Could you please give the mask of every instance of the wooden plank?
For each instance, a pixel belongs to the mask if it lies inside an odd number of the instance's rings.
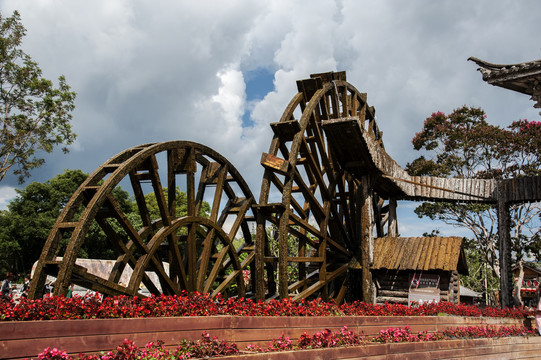
[[[304,102],[308,102],[314,95],[318,90],[323,88],[323,82],[321,78],[312,78],[314,79],[309,79],[301,80],[297,81],[297,85],[298,91],[302,93],[304,98]]]
[[[288,161],[267,153],[263,153],[261,159],[261,164],[267,169],[278,172],[278,173],[283,175],[287,174],[287,172],[289,168],[289,163]]]
[[[440,236],[437,236],[433,237],[426,237],[420,238],[426,241],[430,241],[432,244],[431,252],[427,254],[428,259],[426,260],[428,261],[427,270],[437,269],[438,261],[438,257],[440,253],[441,247],[441,238]]]
[[[299,123],[297,120],[287,120],[289,121],[275,122],[270,124],[271,128],[276,136],[281,140],[279,141],[285,142],[292,141],[295,135],[301,131]]]
[[[395,259],[394,257],[394,263],[390,266],[394,269],[401,269],[404,265],[404,261],[407,260],[404,255],[405,255],[406,247],[406,242],[402,239],[404,238],[396,238],[395,246],[394,250],[397,254]]]
[[[386,262],[386,258],[385,258],[388,253],[386,250],[387,242],[391,239],[387,238],[379,238],[374,240],[374,256],[373,269],[378,269],[385,268],[387,263]]]
[[[476,179],[475,182],[475,192],[477,196],[487,197],[485,194],[485,190],[486,182],[479,179]]]
[[[391,269],[395,269],[395,265],[398,261],[399,255],[398,251],[396,251],[400,238],[390,238],[389,241],[389,247],[387,251],[388,255],[386,255],[387,260],[386,263],[386,268]]]
[[[465,179],[462,179],[462,185],[463,191],[462,189],[461,199],[464,199],[462,200],[467,201],[471,199],[472,198],[468,195],[465,194],[471,194],[471,180],[467,178],[463,178]]]
[[[413,258],[412,269],[417,270],[418,270],[422,269],[422,265],[421,262],[424,261],[426,252],[428,248],[428,241],[424,241],[424,238],[415,238],[418,242],[417,249],[415,255],[411,258]]]
[[[407,237],[409,238],[403,238],[405,242],[405,246],[409,250],[405,253],[404,266],[402,270],[409,269],[415,269],[416,265],[415,260],[416,256],[420,249],[422,245],[418,240],[417,238]]]
[[[541,201],[541,176],[536,176],[533,181],[534,192],[533,196],[534,200],[539,201]]]
[[[422,256],[422,261],[419,265],[420,270],[426,270],[430,269],[430,264],[432,252],[433,252],[434,242],[431,237],[426,237],[428,238],[424,238],[427,244],[426,250]]]
[[[330,282],[347,271],[348,265],[347,263],[339,268],[327,274],[326,281],[319,281],[302,292],[294,297],[293,298],[294,301],[297,301],[301,299],[306,298],[317,291]]]
[[[285,211],[285,206],[281,203],[270,203],[268,204],[254,204],[253,207],[263,214],[268,215],[276,214],[280,215],[281,214]]]
[[[520,187],[522,191],[523,199],[531,199],[532,197],[532,183],[530,180],[530,178],[524,178],[526,177],[518,179],[522,182],[520,183],[522,183]]]

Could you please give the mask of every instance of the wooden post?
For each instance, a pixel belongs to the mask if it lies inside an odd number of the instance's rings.
[[[361,255],[362,277],[362,300],[366,303],[370,303],[373,301],[372,292],[372,278],[370,268],[373,261],[373,243],[372,226],[373,222],[372,215],[372,195],[371,180],[369,176],[365,175],[361,181],[362,191],[361,226]]]
[[[278,287],[279,295],[281,299],[287,299],[289,295],[288,287],[289,283],[288,264],[288,237],[289,233],[288,231],[289,211],[287,208],[284,213],[280,219],[278,231],[278,248],[279,252],[278,261],[278,272],[279,282]]]
[[[266,238],[265,220],[262,214],[258,211],[256,214],[256,223],[257,225],[255,245],[255,269],[256,273],[255,292],[256,299],[263,301],[265,300],[264,272],[264,254]]]
[[[505,180],[500,180],[497,185],[498,203],[498,226],[499,248],[500,276],[501,302],[501,308],[512,306],[512,295],[513,283],[511,267],[511,250],[510,227],[510,218],[509,205],[507,199],[507,192]]]
[[[390,198],[389,201],[389,208],[388,229],[388,236],[391,237],[397,237],[398,235],[398,230],[397,217],[396,210],[397,206],[397,202],[396,198]]]

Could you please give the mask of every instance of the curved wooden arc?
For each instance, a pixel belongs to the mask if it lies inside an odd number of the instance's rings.
[[[204,145],[185,141],[171,141],[134,147],[112,157],[88,177],[68,202],[51,231],[35,270],[30,290],[30,297],[40,297],[48,274],[57,277],[54,295],[64,294],[71,282],[108,295],[142,295],[139,287],[142,283],[150,293],[178,294],[182,291],[208,290],[217,295],[216,288],[234,294],[244,294],[244,283],[239,281],[243,271],[253,268],[254,248],[249,223],[255,222],[254,198],[246,183],[234,166],[221,155]],[[76,264],[79,251],[91,226],[97,226],[102,230],[118,256],[112,269],[106,269],[106,274],[96,274]],[[123,181],[130,183],[137,206],[137,219],[126,216],[114,194],[114,189]],[[177,184],[182,185],[187,198],[187,217],[177,218]],[[151,215],[144,191],[149,189],[154,194],[159,216]],[[210,245],[204,259],[200,260],[202,228],[209,229],[204,235]],[[210,203],[209,219],[199,216],[205,201]],[[133,271],[128,284],[120,281],[126,267]],[[224,229],[225,222],[233,223],[228,233]],[[241,262],[239,258],[241,254],[251,260]],[[206,281],[209,273],[215,281]],[[162,172],[166,174],[166,183],[161,178]],[[197,267],[202,263],[211,269]],[[61,243],[68,240],[65,249]],[[166,163],[161,171],[160,163]],[[222,255],[218,252],[226,248]]]
[[[369,289],[374,237],[398,237],[396,205],[399,199],[488,203],[538,201],[541,197],[540,177],[507,180],[455,179],[410,176],[386,153],[373,108],[368,105],[367,96],[346,81],[345,71],[317,74],[297,82],[298,92],[291,99],[278,122],[270,124],[274,134],[268,151],[260,157],[264,172],[257,204],[246,182],[231,163],[215,151],[203,145],[187,141],[173,141],[135,146],[112,157],[91,174],[73,195],[58,218],[47,240],[35,270],[29,293],[32,298],[40,297],[48,274],[57,277],[54,295],[65,294],[71,282],[108,295],[143,295],[141,287],[153,294],[178,294],[184,291],[210,292],[213,296],[223,292],[227,296],[246,296],[266,299],[290,297],[296,299],[322,297],[340,302],[352,294],[348,289],[362,280],[362,300],[371,301]],[[102,232],[116,257],[111,268],[98,272],[77,264],[82,245],[89,239],[88,233],[97,229]],[[123,208],[123,202],[114,195],[118,185],[129,186],[137,207],[135,215]],[[186,194],[186,208],[179,213],[177,187]],[[153,193],[154,205],[145,196]]]
[[[278,262],[278,270],[274,275],[278,283],[278,294],[272,294],[266,289],[259,289],[258,297],[270,297],[274,296],[300,298],[320,296],[325,299],[332,298],[339,302],[344,299],[350,266],[354,266],[360,253],[361,224],[360,219],[363,203],[362,180],[356,178],[340,163],[333,146],[325,135],[323,124],[327,121],[349,116],[363,117],[363,130],[382,147],[381,134],[375,122],[374,111],[366,102],[366,96],[345,81],[345,73],[331,73],[315,75],[310,79],[298,81],[299,92],[293,97],[278,123],[271,124],[274,134],[268,153],[264,154],[261,161],[265,169],[258,206],[260,219],[258,223],[256,246],[262,262]],[[268,226],[277,227],[277,237],[278,251],[273,254],[263,246],[268,239]],[[280,196],[279,207],[270,200]],[[295,120],[295,113],[301,116]],[[291,248],[292,241],[296,249]]]

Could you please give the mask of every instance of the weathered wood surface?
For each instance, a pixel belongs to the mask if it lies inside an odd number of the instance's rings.
[[[268,152],[262,155],[260,162],[265,169],[258,204],[240,174],[227,159],[206,146],[186,141],[173,141],[135,146],[112,157],[90,175],[68,202],[55,224],[46,242],[30,287],[29,297],[41,297],[47,274],[56,276],[55,295],[65,294],[70,284],[75,283],[109,295],[137,295],[142,283],[151,293],[177,294],[184,290],[210,292],[213,296],[220,292],[228,296],[251,296],[244,287],[251,287],[257,299],[319,297],[340,302],[344,299],[351,269],[361,267],[365,284],[361,291],[368,302],[370,277],[369,266],[373,260],[373,228],[378,237],[397,236],[396,201],[400,199],[467,202],[497,203],[499,193],[505,194],[505,204],[541,200],[541,178],[523,178],[503,181],[409,176],[385,151],[382,135],[375,118],[375,109],[367,104],[367,96],[347,82],[345,72],[318,73],[297,82],[298,93],[291,99],[279,121],[271,124],[273,135]],[[76,265],[77,256],[89,229],[95,222],[102,228],[117,256],[114,268],[107,277],[99,277]],[[129,221],[113,191],[121,181],[131,185],[142,224]],[[176,212],[177,183],[187,195],[187,217],[179,218]],[[160,216],[151,215],[145,196],[149,191],[155,194]],[[208,218],[199,213],[205,199],[212,199]],[[272,227],[278,250],[272,251],[268,231]],[[124,270],[130,267],[133,271],[128,283],[120,280]],[[287,244],[294,238],[299,246],[292,250]],[[147,272],[155,273],[160,283],[154,282]],[[245,285],[242,274],[247,272],[251,275]],[[252,237],[253,223],[257,223],[255,241]],[[67,237],[69,241],[65,250],[60,244]],[[289,277],[289,269],[297,273],[294,279]],[[168,262],[170,266],[167,271],[162,262]],[[237,238],[245,243],[237,247]],[[166,171],[166,181],[159,178]]]
[[[89,176],[68,202],[51,231],[36,267],[29,293],[30,298],[41,297],[47,274],[57,277],[54,292],[55,296],[65,294],[69,285],[73,283],[109,295],[137,295],[142,284],[153,294],[179,294],[183,291],[207,292],[212,294],[232,292],[245,296],[245,285],[242,272],[249,269],[254,275],[254,245],[248,226],[255,221],[254,198],[246,183],[232,164],[215,151],[203,145],[186,141],[170,141],[133,147],[111,158]],[[89,273],[86,268],[76,265],[77,256],[91,225],[95,222],[103,229],[118,257],[110,272],[101,276]],[[121,181],[130,181],[142,225],[125,215],[113,191]],[[178,204],[177,183],[182,183],[187,201],[187,216],[180,217],[176,208]],[[144,188],[154,193],[159,210],[159,217],[151,218]],[[204,198],[209,198],[210,210],[208,216],[200,216]],[[161,163],[166,170],[167,180],[161,181],[158,168]],[[126,268],[132,269],[129,281],[120,281]],[[60,245],[60,241],[69,236],[70,240],[64,250]],[[227,231],[222,228],[226,219],[231,226]],[[240,253],[249,253],[243,262],[239,259]],[[119,226],[113,227],[110,222],[116,222]],[[233,239],[245,241],[232,243]],[[167,270],[164,261],[169,263]]]
[[[318,349],[286,352],[242,355],[227,357],[232,360],[236,359],[240,360],[249,359],[257,360],[262,359],[272,360],[291,359],[339,359],[360,360],[364,359],[383,360],[408,359],[470,359],[474,360],[499,359],[537,359],[541,348],[541,337],[514,337],[512,338],[460,340],[448,340],[429,342],[405,343],[373,344],[367,344],[359,346]]]
[[[454,270],[467,271],[465,267],[465,259],[462,247],[462,238],[456,237],[410,237],[406,238],[400,237],[397,238],[386,237],[374,239],[374,261],[371,269],[418,270],[437,270],[452,271]]]
[[[249,344],[267,346],[272,339],[277,338],[283,333],[293,339],[297,339],[305,332],[312,334],[327,328],[334,332],[345,326],[356,333],[374,337],[381,329],[410,326],[413,332],[422,331],[433,332],[443,330],[450,327],[483,325],[506,326],[517,326],[523,324],[523,320],[506,318],[471,318],[450,316],[446,317],[416,317],[400,316],[384,317],[374,316],[356,317],[352,316],[336,317],[274,317],[210,316],[201,317],[114,319],[62,320],[15,322],[0,322],[0,358],[17,359],[28,357],[35,357],[48,346],[63,349],[72,354],[108,351],[114,346],[121,344],[125,338],[135,341],[138,346],[143,346],[150,341],[163,340],[165,345],[174,348],[184,339],[191,340],[200,339],[202,332],[206,331],[213,337],[236,343],[242,348]]]
[[[500,182],[504,188],[506,202],[511,203],[519,203],[541,201],[541,176],[534,177],[522,177],[514,179],[507,179]]]
[[[493,179],[479,179],[445,178],[421,176],[411,176],[390,157],[382,146],[380,139],[376,139],[368,132],[364,130],[362,123],[357,117],[346,117],[323,121],[323,127],[332,144],[341,150],[337,151],[339,159],[346,169],[356,174],[366,173],[367,171],[379,174],[381,178],[375,186],[381,194],[401,199],[490,203],[496,203],[498,182]],[[541,201],[541,177],[523,177],[504,181],[509,202],[526,202]]]
[[[340,153],[339,148],[330,148],[333,141],[325,133],[322,127],[323,122],[355,114],[365,130],[377,141],[382,137],[376,125],[374,111],[366,102],[366,95],[357,91],[346,79],[344,71],[314,75],[297,83],[298,92],[291,100],[278,122],[271,124],[274,136],[267,152],[262,155],[261,162],[265,170],[263,177],[258,207],[265,208],[277,200],[284,206],[282,213],[260,212],[255,244],[261,247],[258,253],[269,256],[266,231],[270,226],[277,227],[276,238],[278,242],[278,267],[273,270],[278,278],[278,296],[299,299],[306,297],[320,297],[341,302],[345,296],[350,265],[354,256],[358,263],[364,262],[364,278],[369,282],[372,243],[370,229],[374,222],[385,222],[385,216],[374,217],[372,204],[379,204],[370,190],[371,177],[357,178],[345,170],[338,160]],[[276,296],[269,292],[264,294],[261,286],[256,295],[260,299]],[[298,279],[290,279],[288,270],[293,266],[298,274]],[[293,250],[287,243],[295,238],[300,245]],[[367,301],[372,297],[366,285],[362,291]],[[381,225],[377,227],[382,234]]]
[[[376,304],[382,304],[386,302],[393,303],[408,304],[409,289],[411,280],[409,271],[389,270],[376,270],[373,275],[375,282],[377,291]],[[459,301],[458,293],[459,291],[458,274],[454,271],[450,272],[445,271],[431,271],[422,273],[427,274],[435,274],[440,275],[439,289],[440,299],[443,301],[450,301],[456,303]],[[453,296],[450,297],[451,291]]]

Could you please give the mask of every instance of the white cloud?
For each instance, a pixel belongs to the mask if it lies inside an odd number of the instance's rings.
[[[6,210],[7,208],[8,203],[15,198],[17,194],[14,187],[8,186],[0,186],[0,210]]]

